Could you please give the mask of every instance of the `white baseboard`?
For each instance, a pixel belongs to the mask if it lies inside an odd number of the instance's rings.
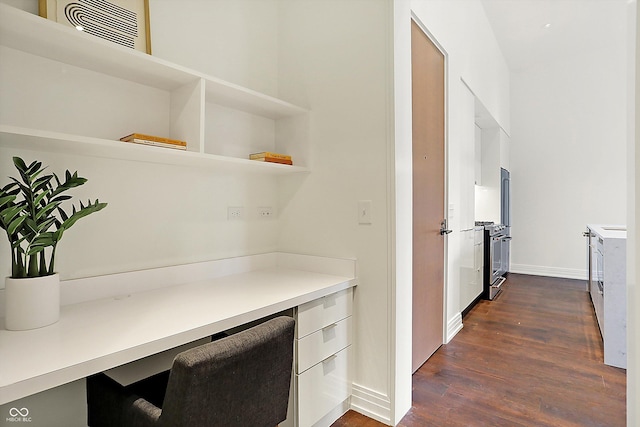
[[[391,425],[391,403],[388,396],[360,385],[354,383],[352,386],[351,409],[368,417],[387,425]]]
[[[453,318],[448,321],[447,327],[445,344],[449,343],[458,332],[463,328],[462,317],[461,313],[457,313]]]
[[[349,398],[347,398],[319,420],[314,423],[312,427],[321,427],[330,426],[336,421],[350,409]]]
[[[586,270],[578,269],[554,267],[520,264],[516,264],[512,263],[510,267],[510,272],[524,274],[553,277],[574,279],[583,280],[587,280],[587,274]]]

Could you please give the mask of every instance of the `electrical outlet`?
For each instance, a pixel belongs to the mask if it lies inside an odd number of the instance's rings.
[[[269,218],[273,218],[274,216],[274,212],[272,207],[258,207],[257,210],[258,217],[264,219]]]
[[[242,207],[228,207],[228,220],[239,220],[244,218],[244,208]]]

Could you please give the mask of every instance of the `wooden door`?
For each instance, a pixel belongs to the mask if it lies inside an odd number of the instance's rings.
[[[413,342],[412,366],[414,372],[443,344],[444,302],[444,238],[440,233],[440,226],[445,214],[445,126],[445,99],[444,56],[417,24],[412,21],[412,62],[413,180]]]

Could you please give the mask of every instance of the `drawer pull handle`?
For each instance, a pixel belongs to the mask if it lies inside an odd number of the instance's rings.
[[[336,354],[332,354],[332,355],[322,360],[322,364],[327,363],[337,358],[337,356]]]
[[[337,323],[333,323],[333,324],[328,325],[322,328],[323,331],[328,330],[337,326]]]
[[[331,295],[323,297],[322,302],[324,308],[327,309],[327,308],[335,306],[337,304],[337,300],[335,296],[334,295]]]

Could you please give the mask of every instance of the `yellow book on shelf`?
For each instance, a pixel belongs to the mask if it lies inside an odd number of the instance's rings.
[[[139,139],[134,139],[129,141],[121,141],[124,142],[138,144],[153,146],[162,147],[166,148],[182,150],[186,150],[186,145],[180,145],[155,141]]]
[[[289,155],[277,153],[269,152],[265,151],[265,152],[254,153],[250,154],[249,159],[254,160],[266,158],[278,159],[287,160],[292,160],[292,157]]]
[[[259,161],[275,163],[291,165],[293,165],[293,163],[291,159],[284,159],[272,157],[260,157],[262,158],[258,158],[250,159],[254,161]]]
[[[132,142],[149,141],[186,147],[187,144],[186,141],[177,140],[163,137],[156,136],[137,133],[133,133],[119,139],[122,141],[127,142]]]

